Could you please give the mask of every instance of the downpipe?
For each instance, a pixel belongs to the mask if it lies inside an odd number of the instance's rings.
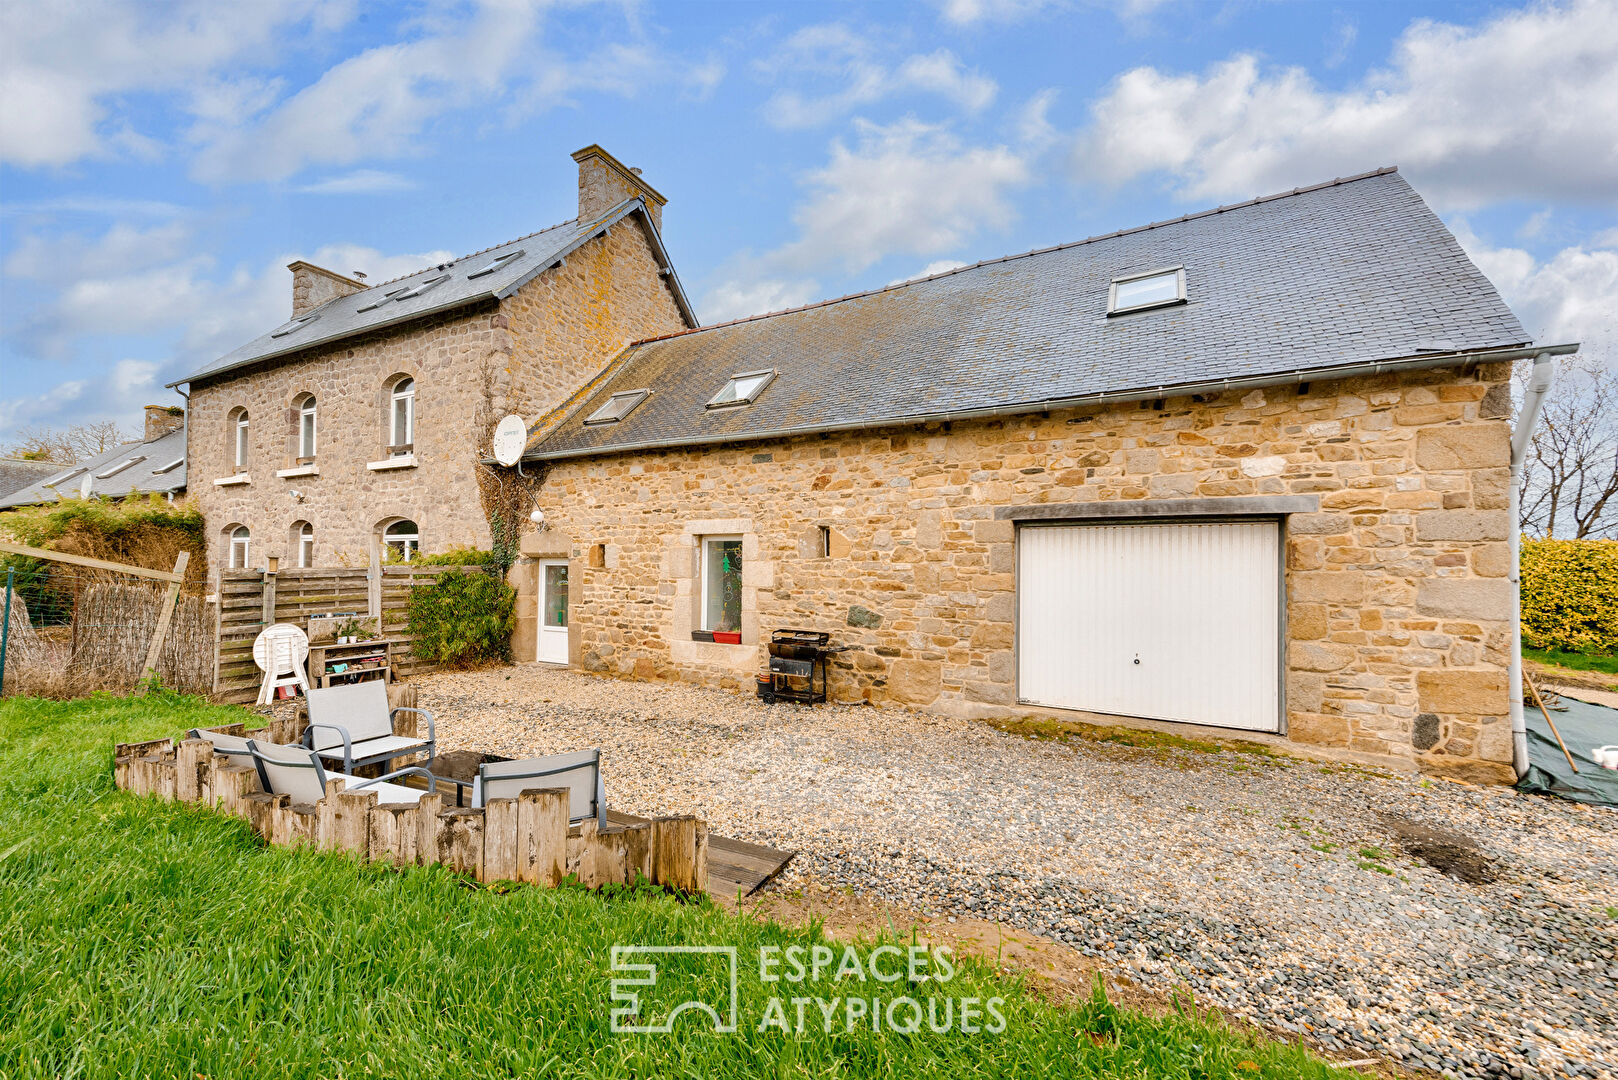
[[[1554,382],[1554,369],[1550,352],[1535,355],[1521,413],[1512,436],[1508,501],[1509,568],[1512,602],[1512,638],[1509,657],[1510,718],[1513,742],[1513,767],[1519,779],[1528,771],[1528,749],[1525,713],[1522,691],[1523,681],[1521,634],[1522,618],[1520,560],[1520,487],[1526,459],[1544,402]]]

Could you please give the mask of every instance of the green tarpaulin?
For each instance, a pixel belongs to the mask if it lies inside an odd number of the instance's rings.
[[[1593,748],[1618,744],[1618,710],[1595,705],[1564,697],[1565,711],[1552,710],[1552,717],[1579,769],[1578,775],[1572,772],[1543,716],[1535,705],[1526,706],[1530,767],[1517,786],[1519,790],[1554,795],[1577,801],[1618,806],[1618,771],[1603,769],[1597,765],[1591,755]]]

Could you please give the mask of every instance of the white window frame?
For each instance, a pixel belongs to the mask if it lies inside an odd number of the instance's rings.
[[[415,528],[416,532],[394,535],[390,535],[390,531],[397,526],[405,523],[405,519],[391,523],[383,529],[382,540],[385,548],[391,548],[398,543],[403,549],[403,556],[402,561],[407,562],[411,561],[420,554],[420,539],[419,524],[412,520],[408,522]]]
[[[234,528],[229,535],[229,569],[247,569],[250,558],[250,530],[245,525]]]
[[[317,443],[318,399],[308,395],[299,407],[298,459],[311,459],[317,456]]]
[[[772,383],[778,372],[772,369],[731,374],[722,388],[707,403],[707,409],[721,409],[749,405],[757,401],[766,388]],[[740,381],[762,377],[762,381],[758,383],[747,396],[728,400],[720,400],[727,390]]]
[[[145,455],[138,455],[122,461],[107,470],[96,474],[96,479],[106,479],[114,476],[140,462],[146,460]]]
[[[234,470],[239,473],[247,471],[250,446],[250,415],[244,410],[239,413],[235,422],[234,433]]]
[[[412,452],[414,437],[415,382],[413,377],[402,379],[396,384],[390,396],[389,424],[390,428],[390,457],[406,456]],[[401,403],[404,407],[404,430],[401,437],[399,420]],[[407,390],[399,389],[407,386]]]
[[[709,588],[710,582],[708,547],[710,543],[731,542],[741,543],[743,539],[742,535],[730,534],[702,535],[699,539],[699,559],[700,593],[699,597],[700,629],[707,632],[712,632],[716,629],[710,622]],[[741,612],[738,613],[737,633],[741,630]]]
[[[1113,278],[1109,286],[1107,312],[1109,316],[1187,303],[1186,273],[1183,265],[1158,268],[1145,272],[1123,275]],[[1122,307],[1117,306],[1117,293],[1120,285],[1152,278],[1167,276],[1172,273],[1176,277],[1176,293],[1173,298],[1153,301]]]
[[[596,425],[620,422],[651,395],[651,389],[637,389],[612,394],[604,404],[582,422],[586,425]],[[615,404],[626,399],[634,399],[620,409],[615,408]]]
[[[313,552],[314,536],[312,523],[305,522],[299,532],[297,542],[297,567],[302,568],[311,568],[313,564]]]
[[[468,273],[468,279],[473,279],[490,274],[508,265],[525,254],[524,249],[518,249],[498,256],[480,268]]]

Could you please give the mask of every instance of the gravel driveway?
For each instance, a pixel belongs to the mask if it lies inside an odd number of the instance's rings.
[[[643,815],[696,813],[722,834],[801,852],[775,888],[814,878],[933,914],[964,914],[1011,923],[1109,959],[1151,987],[1190,986],[1197,999],[1282,1031],[1307,1031],[1328,1046],[1463,1076],[1618,1076],[1618,811],[1432,780],[1246,753],[1144,748],[1074,739],[1036,740],[971,722],[865,707],[764,706],[750,697],[679,685],[617,681],[534,665],[418,679],[423,706],[436,712],[440,749],[471,748],[515,756],[601,746],[611,806]]]

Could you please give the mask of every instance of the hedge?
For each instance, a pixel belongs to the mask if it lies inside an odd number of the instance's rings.
[[[412,651],[417,658],[448,666],[467,666],[510,660],[510,637],[515,627],[515,591],[502,578],[473,568],[463,572],[443,572],[432,585],[417,586],[411,593],[407,608],[409,633],[413,636]]]
[[[1618,652],[1618,540],[1523,540],[1521,554],[1523,640],[1531,647],[1585,653]]]

